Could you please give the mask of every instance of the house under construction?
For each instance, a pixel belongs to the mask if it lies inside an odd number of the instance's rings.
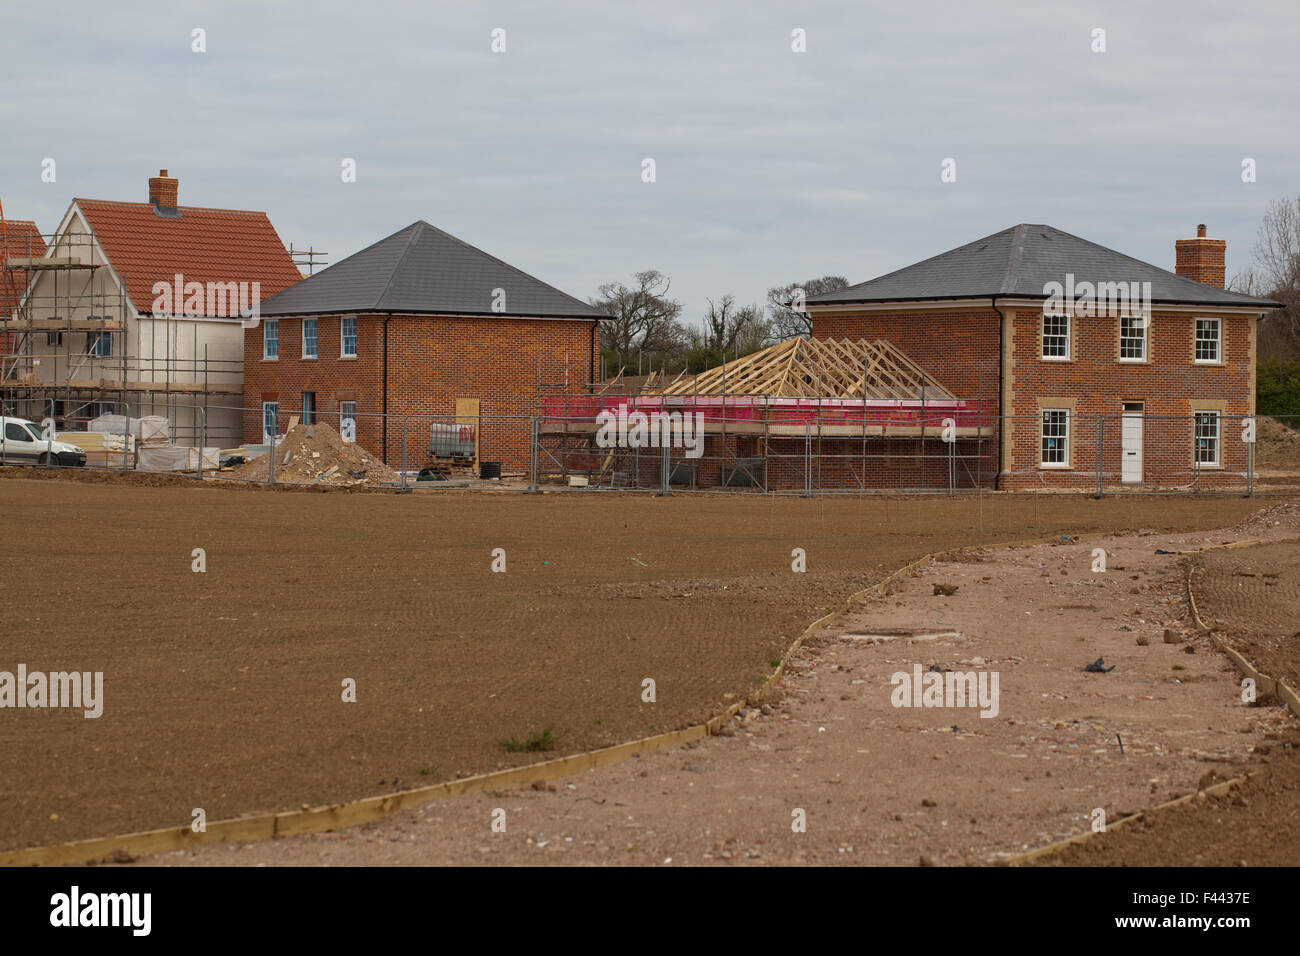
[[[979,403],[955,396],[889,342],[796,338],[694,376],[655,377],[639,382],[636,394],[628,394],[618,377],[593,395],[543,395],[536,448],[542,473],[608,487],[748,487],[780,491],[958,488],[982,486],[996,475],[996,423]],[[677,416],[689,416],[703,437],[696,448],[687,448],[674,430],[680,420],[690,432],[692,424]],[[637,436],[638,412],[647,420]]]
[[[178,181],[163,172],[149,179],[148,203],[74,199],[55,232],[46,237],[24,229],[0,244],[0,269],[10,302],[0,326],[0,399],[6,412],[35,420],[52,416],[59,431],[80,431],[86,421],[104,413],[167,417],[173,443],[233,446],[242,440],[243,338],[240,310],[298,281],[302,276],[264,213],[178,205]]]

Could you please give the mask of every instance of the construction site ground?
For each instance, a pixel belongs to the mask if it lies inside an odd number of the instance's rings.
[[[5,468],[0,513],[7,527],[32,527],[28,556],[5,558],[5,582],[34,600],[13,610],[3,668],[103,670],[105,715],[94,721],[68,711],[7,711],[0,727],[0,770],[7,812],[0,824],[0,849],[187,824],[198,806],[212,819],[332,803],[572,753],[698,723],[758,686],[802,628],[840,600],[925,552],[1046,535],[1149,530],[1115,541],[1111,570],[1093,574],[1088,541],[939,566],[835,624],[848,631],[887,622],[958,629],[964,639],[870,645],[819,634],[796,659],[776,704],[735,723],[734,735],[651,755],[540,789],[452,798],[363,828],[261,845],[204,848],[159,862],[812,862],[980,862],[1077,831],[1097,805],[1120,814],[1193,787],[1208,766],[1225,776],[1252,762],[1251,748],[1286,725],[1278,708],[1238,706],[1228,663],[1197,640],[1195,655],[1159,639],[1178,619],[1176,557],[1153,554],[1242,535],[1191,533],[1235,525],[1261,504],[1237,498],[1171,499],[996,496],[949,499],[783,499],[704,497],[330,494],[245,495],[219,486],[48,479]],[[890,707],[888,675],[914,662],[951,668],[978,658],[996,663],[1003,683],[999,717]],[[508,833],[490,833],[490,810],[507,809]],[[791,549],[807,549],[808,572],[791,572]],[[807,810],[808,832],[791,833],[790,812]],[[1116,670],[1098,675],[1080,669],[1099,655]],[[657,702],[642,702],[642,678],[657,680]],[[507,573],[492,573],[493,548],[506,549]],[[932,582],[959,585],[951,598],[931,597]],[[206,549],[207,572],[192,572],[193,548]],[[357,703],[340,700],[345,678],[357,681]],[[555,744],[529,752],[534,734]]]
[[[544,785],[444,799],[370,825],[265,843],[222,845],[146,858],[146,863],[211,865],[702,864],[978,865],[1002,862],[1033,848],[1089,831],[1099,809],[1111,822],[1218,781],[1263,768],[1273,774],[1252,793],[1260,808],[1239,833],[1203,840],[1216,819],[1153,848],[1149,833],[1170,829],[1157,821],[1108,835],[1129,864],[1300,864],[1300,821],[1295,814],[1300,741],[1293,719],[1273,702],[1243,704],[1238,674],[1189,621],[1181,555],[1168,554],[1255,536],[1278,538],[1300,532],[1294,511],[1284,527],[1247,526],[1213,533],[1158,534],[1149,530],[1068,544],[978,552],[926,568],[883,597],[865,600],[812,638],[797,655],[774,703],[741,713],[723,735]],[[985,719],[977,709],[905,709],[892,706],[890,677],[915,667],[1000,672],[999,713]],[[1096,547],[1107,551],[1108,571],[1091,570]],[[490,828],[497,807],[506,812],[506,833]],[[792,831],[793,812],[805,811],[807,831]],[[1247,807],[1235,794],[1209,806]],[[1100,657],[1107,671],[1083,670]],[[1074,864],[1099,862],[1076,852]],[[920,639],[884,635],[915,631]]]

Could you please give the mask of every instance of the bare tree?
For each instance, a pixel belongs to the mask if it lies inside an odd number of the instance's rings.
[[[681,332],[677,321],[682,309],[681,304],[669,298],[670,279],[654,269],[635,273],[632,287],[620,282],[605,283],[598,288],[598,296],[590,301],[594,308],[612,317],[613,321],[602,323],[601,340],[602,349],[615,353],[621,358],[641,352],[673,352],[681,346]]]
[[[775,339],[781,341],[798,336],[809,337],[812,331],[812,320],[808,312],[799,308],[801,302],[796,300],[801,292],[804,299],[845,288],[849,284],[846,278],[841,276],[824,276],[774,288],[768,289],[768,310],[771,317],[772,331]]]
[[[736,306],[734,296],[726,294],[716,304],[711,298],[703,323],[704,333],[702,343],[703,347],[719,352],[724,356],[741,354],[762,347],[769,334],[769,324],[764,318],[762,309],[758,305]]]
[[[1279,312],[1270,314],[1260,325],[1259,354],[1261,358],[1288,359],[1300,357],[1300,197],[1290,200],[1273,200],[1267,206],[1252,253],[1254,258],[1253,265],[1235,277],[1230,286],[1233,290],[1268,298],[1281,303],[1284,308]]]

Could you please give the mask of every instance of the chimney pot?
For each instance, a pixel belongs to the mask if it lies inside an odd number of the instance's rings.
[[[1197,238],[1205,238],[1207,234],[1207,228],[1205,224],[1199,224],[1197,228]],[[166,170],[163,173],[164,177],[166,174]]]

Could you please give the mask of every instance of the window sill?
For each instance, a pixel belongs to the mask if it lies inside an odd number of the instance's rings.
[[[271,357],[263,356],[262,361],[265,362],[278,362],[278,356]]]
[[[341,355],[339,359],[341,361],[352,361],[357,360],[358,356],[354,354],[352,355]]]
[[[1063,464],[1049,464],[1042,463],[1037,467],[1042,471],[1073,471],[1072,466]]]
[[[1118,364],[1127,365],[1150,365],[1150,359],[1131,359],[1121,358],[1117,360]]]
[[[1194,360],[1194,366],[1201,367],[1223,367],[1227,364],[1224,361]]]
[[[1040,361],[1059,364],[1069,364],[1075,361],[1073,358],[1067,357],[1057,357],[1041,356],[1040,354]]]
[[[1193,467],[1194,471],[1198,470],[1203,472],[1206,471],[1223,471],[1225,467],[1221,464],[1212,465],[1208,464],[1201,464],[1198,466],[1194,464]]]
[[[302,361],[317,361],[319,356],[315,355],[304,355],[300,357]]]

